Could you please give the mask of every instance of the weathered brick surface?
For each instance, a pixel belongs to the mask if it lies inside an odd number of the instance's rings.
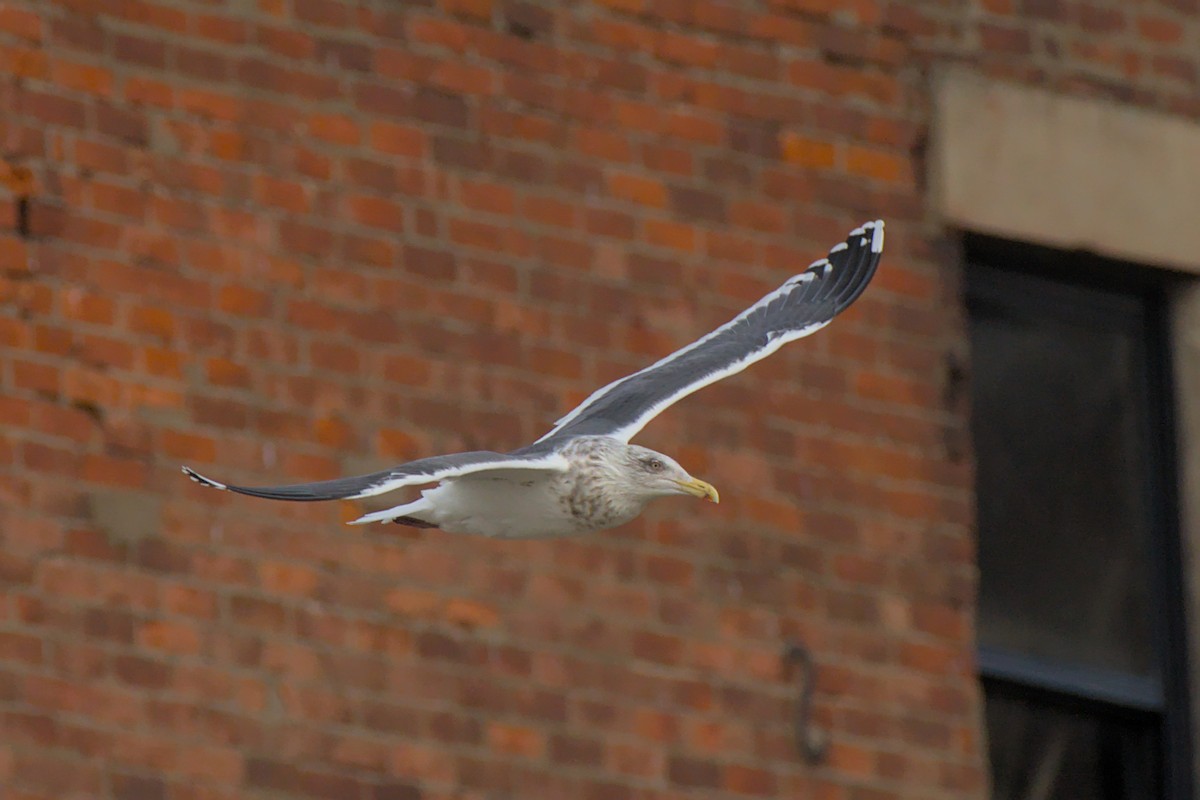
[[[491,797],[665,798],[669,797],[960,798],[985,794],[971,653],[973,578],[968,466],[958,460],[962,409],[944,407],[943,359],[963,344],[955,264],[926,216],[923,178],[930,70],[940,61],[970,62],[986,73],[1200,118],[1196,0],[1025,2],[610,0],[552,3],[493,0],[6,0],[0,11],[0,780],[12,798],[203,799],[273,797],[429,800]],[[806,264],[853,224],[878,215],[889,220],[888,258],[871,292],[831,330],[691,399],[649,426],[644,437],[722,487],[721,507],[663,503],[623,530],[572,541],[492,543],[428,532],[344,529],[352,504],[290,506],[202,492],[178,475],[181,460],[245,482],[320,479],[442,450],[518,446],[595,387],[706,331]],[[787,640],[806,641],[821,667],[815,714],[833,740],[826,764],[810,768],[795,755],[789,722],[795,689],[779,657]]]

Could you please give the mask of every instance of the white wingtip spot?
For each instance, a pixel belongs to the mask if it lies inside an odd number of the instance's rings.
[[[871,245],[871,249],[873,253],[882,253],[884,244],[884,224],[883,220],[876,220],[873,224],[874,230]]]
[[[200,485],[221,490],[226,490],[227,486],[219,482],[207,478],[203,476],[186,466],[182,466],[180,470],[192,480]]]
[[[790,288],[802,283],[809,283],[817,278],[816,271],[821,268],[830,266],[830,262],[826,258],[822,258],[809,265],[804,272],[798,274],[787,280],[781,288]]]

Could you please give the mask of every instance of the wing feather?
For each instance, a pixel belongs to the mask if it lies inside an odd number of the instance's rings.
[[[543,450],[526,455],[479,451],[459,453],[420,459],[379,472],[318,482],[268,487],[249,487],[224,483],[208,478],[185,466],[181,469],[188,477],[204,486],[267,499],[294,501],[314,501],[363,498],[385,493],[407,486],[426,484],[489,471],[541,471],[560,472],[566,470],[568,463],[562,456]]]
[[[628,441],[653,417],[680,399],[771,354],[787,342],[806,336],[825,326],[859,297],[875,273],[883,247],[883,222],[878,220],[860,226],[819,260],[724,325],[648,367],[597,390],[533,445],[511,453],[476,451],[423,458],[370,474],[295,485],[252,487],[230,484],[208,478],[185,466],[181,470],[200,485],[262,498],[293,501],[312,501],[365,498],[409,486],[427,484],[473,474],[515,471],[563,472],[570,466],[556,450],[561,439],[579,435],[604,435]]]
[[[808,335],[824,327],[859,297],[875,274],[883,249],[884,222],[877,219],[851,231],[846,240],[833,247],[825,258],[819,260],[724,325],[648,367],[598,389],[538,440],[538,444],[576,435],[607,435],[627,442],[654,417],[675,402],[705,386],[740,371],[776,351],[782,344]]]

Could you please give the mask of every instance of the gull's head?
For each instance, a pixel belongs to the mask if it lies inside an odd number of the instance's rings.
[[[648,500],[653,498],[674,495],[687,495],[706,499],[715,503],[719,502],[719,495],[715,487],[704,481],[693,477],[673,459],[661,453],[636,445],[626,445],[622,472],[630,489]]]

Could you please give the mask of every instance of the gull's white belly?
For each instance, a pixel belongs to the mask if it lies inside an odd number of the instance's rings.
[[[429,510],[421,515],[446,532],[473,534],[498,538],[543,538],[581,533],[592,529],[572,514],[562,495],[562,482],[558,475],[550,477],[538,475],[520,479],[466,477],[448,481],[423,492],[423,500],[429,504]]]

